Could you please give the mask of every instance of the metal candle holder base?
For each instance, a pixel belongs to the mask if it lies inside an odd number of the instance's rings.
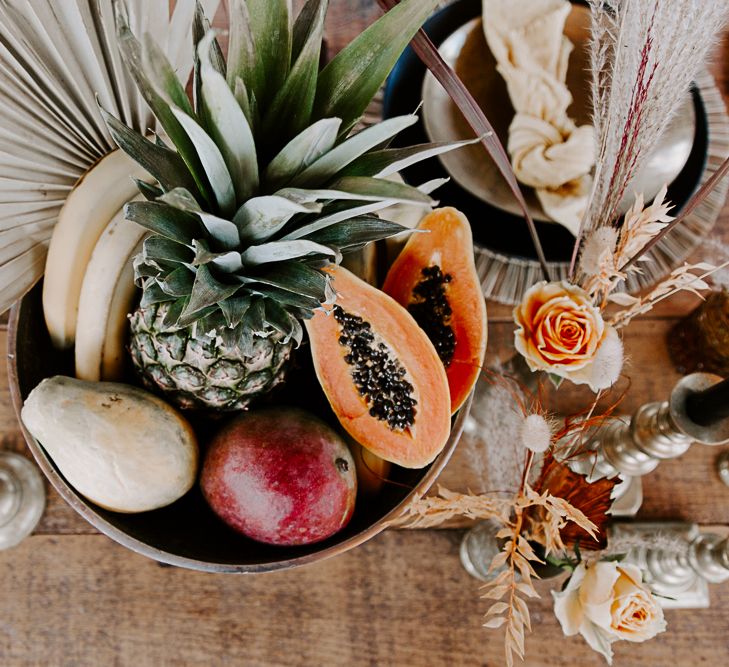
[[[643,522],[626,524],[615,524],[611,529],[611,540],[647,541],[659,535],[666,546],[637,546],[628,552],[625,560],[636,564],[643,570],[646,584],[659,596],[658,600],[663,607],[675,609],[708,608],[710,603],[708,584],[729,580],[729,539],[710,533],[702,534],[696,524],[677,522]]]
[[[45,506],[45,489],[42,479],[35,466],[27,458],[12,452],[0,452],[0,550],[12,547],[19,543],[33,531],[41,517]]]
[[[612,513],[616,516],[634,516],[642,502],[642,487],[635,486],[635,481],[654,470],[662,460],[677,458],[686,452],[693,442],[711,445],[718,445],[729,441],[729,420],[724,420],[709,426],[698,424],[689,417],[686,408],[688,397],[709,388],[721,381],[720,377],[707,373],[697,373],[683,377],[677,384],[668,401],[649,403],[639,408],[632,418],[618,418],[589,436],[582,446],[590,452],[570,462],[570,467],[577,472],[590,475],[592,479],[620,475],[625,483],[616,487],[615,500]]]

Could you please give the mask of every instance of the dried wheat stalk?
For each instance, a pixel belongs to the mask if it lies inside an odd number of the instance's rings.
[[[393,520],[388,525],[393,527],[424,528],[430,528],[438,526],[455,517],[463,517],[474,520],[496,519],[503,523],[506,522],[513,503],[512,499],[501,499],[486,495],[477,495],[456,493],[443,487],[438,487],[437,495],[424,497],[416,494],[400,516]]]
[[[680,291],[689,291],[702,298],[700,291],[711,288],[705,281],[709,276],[729,265],[729,261],[717,266],[708,263],[686,264],[676,269],[654,287],[649,293],[642,297],[636,297],[623,293],[614,294],[609,297],[610,301],[626,307],[613,315],[609,322],[616,328],[621,328],[625,326],[635,317],[651,310],[658,302],[675,294]],[[701,272],[698,276],[695,272]]]
[[[611,225],[602,226],[590,232],[585,241],[580,258],[579,272],[582,286],[593,298],[596,304],[603,308],[607,305],[608,297],[626,278],[629,272],[641,272],[638,266],[630,262],[652,239],[670,224],[673,218],[667,214],[673,206],[665,200],[668,187],[664,186],[657,194],[652,204],[645,207],[643,194],[637,194],[633,205],[626,214],[619,230]],[[643,257],[641,261],[648,261],[648,257]]]

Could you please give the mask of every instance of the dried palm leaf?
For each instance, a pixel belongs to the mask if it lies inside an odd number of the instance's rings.
[[[42,276],[50,236],[63,203],[76,182],[98,160],[116,147],[99,112],[97,102],[127,124],[142,132],[154,128],[154,118],[124,68],[117,45],[114,18],[114,0],[27,0],[25,2],[0,2],[0,220],[0,312],[4,311]],[[195,0],[179,0],[170,14],[167,1],[127,0],[131,24],[136,33],[152,32],[166,36],[165,50],[176,71],[186,76],[192,69],[189,28],[195,9]],[[213,15],[220,0],[202,0],[208,14]]]

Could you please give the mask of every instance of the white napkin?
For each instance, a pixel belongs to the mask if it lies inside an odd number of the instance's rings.
[[[569,0],[483,0],[483,25],[488,44],[497,61],[498,70],[506,82],[510,97],[516,113],[509,129],[508,149],[518,181],[534,188],[544,211],[552,218],[576,234],[586,207],[591,185],[591,173],[595,151],[592,125],[577,126],[566,112],[573,99],[565,84],[569,56],[574,45],[563,35],[565,22],[571,8]]]

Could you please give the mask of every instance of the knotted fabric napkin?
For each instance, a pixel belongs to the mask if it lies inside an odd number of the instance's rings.
[[[574,45],[563,35],[565,22],[571,10],[569,0],[483,0],[483,25],[488,44],[497,62],[497,69],[504,79],[516,114],[509,128],[508,150],[516,176],[523,183],[534,188],[545,213],[576,234],[586,207],[592,180],[590,174],[594,161],[593,127],[589,125],[578,126],[566,113],[573,99],[565,84],[569,57]]]

